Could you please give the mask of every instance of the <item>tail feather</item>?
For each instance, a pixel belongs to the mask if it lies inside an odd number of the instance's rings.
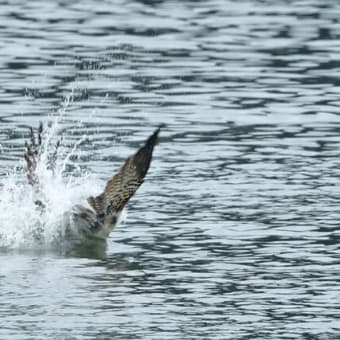
[[[157,141],[159,132],[160,132],[160,128],[158,128],[146,141],[144,146],[140,148],[134,156],[134,161],[139,178],[142,179],[144,178],[149,168],[151,163],[154,146],[155,146]]]
[[[143,182],[151,163],[154,147],[156,145],[160,128],[158,128],[146,141],[145,143],[134,155],[129,157],[120,169],[107,183],[103,193],[96,197],[89,197],[88,202],[98,215],[101,214],[116,213],[121,211],[132,196]]]

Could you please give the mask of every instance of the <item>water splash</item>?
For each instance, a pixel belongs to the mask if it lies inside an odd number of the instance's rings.
[[[67,215],[77,203],[86,203],[86,197],[100,191],[98,185],[91,177],[88,172],[75,165],[69,160],[80,152],[79,148],[85,136],[73,145],[68,146],[61,142],[60,147],[56,148],[56,140],[63,140],[59,133],[60,129],[59,117],[48,127],[44,129],[41,153],[36,170],[39,180],[39,192],[37,193],[27,181],[23,159],[21,168],[9,172],[0,182],[0,247],[20,248],[24,247],[47,246],[53,245],[63,240],[65,233]],[[41,200],[44,206],[44,210],[33,202]],[[51,157],[55,153],[55,165],[51,167]],[[72,165],[72,172],[66,171],[68,165]]]

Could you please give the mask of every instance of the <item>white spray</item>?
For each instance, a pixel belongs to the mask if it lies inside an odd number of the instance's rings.
[[[76,167],[72,173],[66,173],[65,169],[70,162],[70,158],[78,153],[82,140],[70,147],[66,147],[62,142],[57,151],[57,160],[53,170],[49,164],[49,156],[55,152],[56,141],[61,138],[58,134],[60,117],[49,127],[45,128],[41,155],[38,162],[36,172],[39,178],[39,198],[27,180],[23,158],[21,170],[13,170],[0,180],[0,247],[12,248],[27,247],[33,247],[37,245],[49,246],[63,239],[65,231],[65,214],[70,211],[77,204],[86,203],[86,198],[100,191],[99,185],[92,180],[88,173]],[[33,202],[41,199],[45,206],[44,212]]]

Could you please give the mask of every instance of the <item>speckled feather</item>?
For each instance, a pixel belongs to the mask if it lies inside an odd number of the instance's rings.
[[[120,212],[142,183],[151,163],[152,155],[154,147],[157,141],[158,134],[161,129],[157,129],[147,140],[144,146],[139,149],[135,155],[129,157],[121,168],[107,183],[103,193],[96,197],[89,197],[88,202],[98,215],[114,213],[114,212],[119,213]]]

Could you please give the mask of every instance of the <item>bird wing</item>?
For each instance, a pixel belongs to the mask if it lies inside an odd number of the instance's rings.
[[[26,173],[28,180],[29,184],[36,188],[39,181],[36,171],[40,156],[42,147],[42,140],[43,126],[40,122],[39,127],[37,134],[37,139],[36,139],[33,128],[30,126],[30,142],[25,142],[25,149],[24,158],[26,162]]]
[[[120,212],[142,183],[151,163],[154,146],[155,146],[160,129],[159,127],[147,140],[143,146],[133,155],[128,158],[120,169],[107,183],[104,192],[98,196],[88,198],[88,202],[97,214],[97,216],[102,216],[114,212]]]

